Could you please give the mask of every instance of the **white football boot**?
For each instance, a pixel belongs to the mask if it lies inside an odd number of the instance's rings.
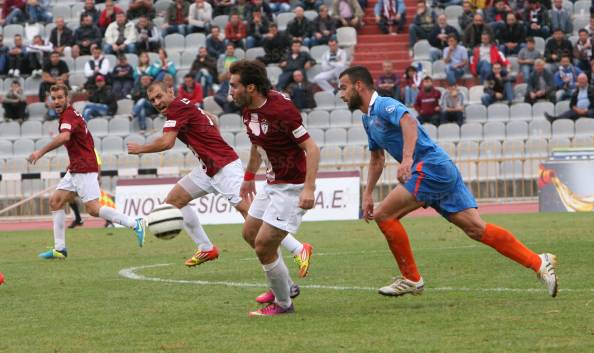
[[[544,253],[539,255],[541,259],[541,265],[539,270],[537,274],[538,279],[547,287],[548,292],[552,297],[556,297],[558,290],[558,278],[555,269],[557,264],[557,260],[555,255],[548,253]]]
[[[387,286],[380,288],[378,292],[382,295],[389,296],[401,296],[406,294],[419,295],[423,293],[424,287],[424,282],[422,278],[417,282],[412,281],[402,277],[396,277],[393,283]]]

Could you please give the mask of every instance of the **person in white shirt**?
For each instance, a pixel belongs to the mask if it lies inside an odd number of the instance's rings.
[[[323,71],[316,75],[313,80],[323,91],[333,92],[335,89],[330,82],[332,80],[338,80],[340,73],[348,67],[347,58],[347,54],[344,50],[339,48],[336,39],[333,38],[328,41],[329,50],[322,56],[322,67]]]
[[[211,4],[204,0],[195,0],[195,2],[189,6],[188,25],[189,23],[189,33],[199,32],[203,32],[208,33],[210,29],[209,29],[212,18],[212,14],[213,10]]]
[[[100,45],[93,44],[91,48],[91,52],[92,56],[90,60],[85,63],[84,70],[84,74],[88,81],[85,83],[85,87],[88,91],[92,91],[95,87],[95,80],[98,75],[104,76],[108,75],[111,69],[109,61],[102,55],[102,51]]]
[[[130,21],[128,21],[125,13],[117,13],[115,22],[110,23],[106,30],[104,37],[105,39],[104,52],[108,54],[113,54],[136,53],[136,43],[138,35],[134,23]]]

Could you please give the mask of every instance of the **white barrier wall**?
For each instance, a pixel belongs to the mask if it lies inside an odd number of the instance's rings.
[[[304,221],[338,220],[359,219],[360,179],[359,171],[341,171],[339,172],[319,172],[316,184],[316,191],[315,195],[316,201],[314,209],[307,212],[304,217]],[[142,178],[138,179],[118,179],[116,190],[116,204],[117,210],[129,216],[140,217],[147,215],[155,206],[163,203],[168,192],[179,179],[175,178]],[[223,196],[213,194],[194,200],[191,204],[198,213],[202,224],[228,224],[243,223],[243,218],[228,202]],[[265,181],[259,176],[256,181],[256,191],[260,190]]]

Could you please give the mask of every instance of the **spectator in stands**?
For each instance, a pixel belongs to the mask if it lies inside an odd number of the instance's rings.
[[[572,16],[563,6],[563,0],[553,0],[553,6],[549,12],[550,22],[552,28],[558,28],[562,30],[566,35],[571,35],[573,31]]]
[[[73,31],[69,28],[65,26],[64,18],[58,16],[55,21],[56,26],[52,29],[50,35],[49,40],[52,44],[55,51],[57,51],[61,55],[72,56],[72,48],[74,44],[74,36]]]
[[[8,47],[4,45],[4,38],[2,34],[0,32],[0,75],[5,75],[7,70],[8,70],[8,53],[9,49]]]
[[[264,37],[262,45],[265,51],[265,56],[256,58],[261,61],[266,65],[273,63],[279,63],[284,57],[288,49],[290,42],[287,35],[283,32],[279,32],[276,23],[271,23],[269,27],[269,32]]]
[[[102,40],[102,36],[101,32],[99,28],[93,24],[91,15],[83,16],[83,20],[79,28],[76,29],[74,35],[74,42],[75,44],[72,49],[72,56],[77,57],[80,55],[91,55],[91,45],[101,45]]]
[[[127,18],[130,20],[134,20],[141,17],[145,17],[150,20],[154,19],[156,15],[156,11],[153,5],[153,0],[132,0],[127,10]]]
[[[573,48],[572,44],[565,36],[561,29],[555,29],[553,35],[552,39],[548,40],[545,47],[545,51],[544,55],[547,63],[547,70],[552,73],[556,72],[562,56],[564,55],[568,55],[571,57],[573,53]]]
[[[353,27],[357,29],[362,25],[362,21],[364,13],[360,5],[357,0],[333,0],[332,5],[333,11],[333,15],[337,22],[338,27],[348,26]]]
[[[44,24],[52,22],[53,18],[52,14],[48,11],[49,5],[49,0],[28,0],[27,3],[26,10],[29,23],[44,23]]]
[[[534,67],[535,60],[541,58],[542,54],[535,48],[535,42],[533,37],[526,37],[526,46],[519,51],[518,58],[518,62],[520,66],[520,70],[522,73],[524,81],[527,82],[531,75]]]
[[[147,72],[149,72],[151,64],[150,62],[150,58],[147,52],[141,52],[138,57],[138,63],[134,69],[134,77],[136,84],[140,78],[144,75],[151,75]]]
[[[22,37],[19,33],[14,36],[14,43],[12,47],[8,52],[8,75],[15,77],[20,77],[21,73],[27,73],[28,67],[26,60],[27,51],[26,47],[23,43]]]
[[[80,12],[79,21],[81,24],[84,16],[89,15],[92,17],[94,25],[98,26],[98,24],[100,16],[100,12],[95,6],[95,1],[93,0],[85,0],[85,4],[81,13]]]
[[[445,48],[448,47],[448,38],[450,34],[454,34],[457,38],[459,34],[455,28],[447,24],[447,20],[446,16],[442,14],[437,19],[437,24],[433,28],[429,35],[429,42],[433,48],[430,53],[431,57],[431,61],[437,61],[442,57],[442,53]]]
[[[105,42],[104,49],[105,53],[110,54],[137,53],[136,44],[138,36],[134,23],[128,20],[125,13],[118,13],[116,16],[116,21],[110,24],[105,32]]]
[[[85,85],[85,89],[90,92],[94,91],[95,87],[96,77],[99,76],[107,77],[110,71],[110,65],[109,61],[103,56],[101,48],[99,45],[93,45],[91,50],[92,56],[90,60],[85,63],[84,70],[84,74],[87,79]]]
[[[131,95],[134,102],[133,111],[133,117],[137,119],[139,124],[140,133],[143,134],[146,130],[146,119],[147,117],[156,113],[156,111],[149,101],[147,95],[147,91],[152,81],[152,77],[149,75],[143,74],[136,83]]]
[[[503,69],[500,63],[494,63],[492,66],[492,72],[486,78],[484,84],[484,93],[481,99],[482,104],[486,106],[496,102],[506,102],[511,105],[513,98],[513,91],[512,84],[507,71]]]
[[[1,14],[3,18],[0,18],[0,25],[21,23],[25,21],[25,7],[27,2],[24,0],[4,0]]]
[[[105,9],[101,12],[98,24],[99,27],[102,32],[105,32],[107,28],[111,23],[116,21],[116,15],[120,13],[125,13],[120,7],[115,4],[113,0],[105,0]]]
[[[212,87],[214,83],[214,79],[218,77],[217,70],[217,63],[215,59],[209,56],[207,51],[205,47],[200,47],[198,54],[191,67],[190,72],[195,81],[200,83],[200,84],[203,89],[204,97],[208,96],[209,92]]]
[[[405,105],[409,107],[413,106],[416,101],[420,86],[422,82],[422,71],[411,65],[412,66],[407,67],[403,76],[404,92],[404,101]]]
[[[481,36],[481,45],[474,48],[470,68],[473,75],[479,76],[481,85],[488,76],[491,75],[492,67],[495,63],[499,63],[503,67],[508,68],[510,64],[508,60],[503,56],[496,46],[491,40],[491,36],[485,31]]]
[[[329,48],[323,55],[321,64],[322,68],[322,71],[314,77],[314,82],[323,90],[329,92],[333,92],[335,89],[330,82],[334,80],[338,80],[340,73],[347,68],[347,53],[343,49],[339,48],[336,39],[331,39],[328,44]]]
[[[441,95],[440,91],[434,88],[432,78],[427,76],[423,79],[422,88],[416,98],[414,105],[415,110],[419,113],[417,118],[421,124],[428,123],[438,126],[440,122],[440,115],[441,111],[440,102]]]
[[[229,94],[230,84],[230,73],[227,71],[221,75],[219,79],[220,83],[220,86],[214,97],[215,102],[220,106],[225,114],[231,113],[235,113],[240,111],[238,107],[234,104],[233,97]]]
[[[0,97],[0,101],[4,110],[4,118],[8,120],[24,120],[27,118],[27,114],[26,110],[27,106],[26,96],[25,96],[19,80],[13,80],[11,83],[10,90],[3,96],[5,97]]]
[[[528,0],[528,6],[524,12],[524,22],[526,26],[526,32],[527,36],[547,38],[550,33],[549,17],[545,10],[541,5],[539,0]]]
[[[246,10],[247,16],[246,20],[248,23],[253,19],[250,17],[252,13],[256,11],[261,13],[263,17],[267,19],[269,23],[272,23],[274,19],[273,16],[273,12],[268,2],[261,0],[253,0],[248,3]]]
[[[586,29],[591,36],[594,32],[594,11],[591,7],[590,12],[590,23],[583,29]]]
[[[468,50],[462,46],[458,45],[458,37],[453,33],[448,35],[448,47],[444,48],[443,53],[443,59],[446,65],[445,71],[447,80],[450,85],[456,85],[456,82],[464,76],[468,61]]]
[[[49,61],[43,65],[43,71],[41,75],[41,83],[39,86],[39,101],[44,102],[47,95],[49,91],[50,87],[57,83],[61,83],[69,86],[68,80],[69,74],[68,66],[65,61],[60,59],[60,53],[54,51],[50,56]]]
[[[299,110],[311,109],[315,108],[316,104],[314,98],[314,89],[312,84],[306,81],[303,72],[299,70],[294,71],[292,76],[293,82],[287,86],[286,91],[295,105]]]
[[[153,24],[149,18],[144,16],[140,16],[135,27],[138,34],[136,44],[135,44],[137,51],[141,52],[146,51],[156,52],[160,48],[162,39],[159,30]]]
[[[548,70],[545,70],[545,62],[541,59],[536,59],[534,63],[534,69],[527,82],[527,90],[525,98],[525,102],[532,104],[541,99],[542,99],[554,102],[555,96],[555,92],[553,76]]]
[[[319,7],[323,5],[323,1],[319,0],[303,0],[299,1],[300,6],[304,8],[304,10],[308,10],[315,11],[319,13]]]
[[[245,21],[248,16],[247,12],[246,11],[248,8],[247,0],[236,0],[234,5],[233,7],[233,11],[237,13],[242,21]]]
[[[459,27],[463,32],[472,22],[473,24],[474,16],[475,16],[471,3],[468,1],[464,1],[462,5],[463,9],[463,10],[462,14],[458,17],[458,21]]]
[[[442,96],[440,102],[441,112],[441,117],[440,124],[450,123],[453,122],[461,126],[463,125],[464,121],[464,96],[459,90],[457,85],[455,84],[449,86]]]
[[[263,16],[260,11],[254,11],[251,16],[251,21],[248,22],[247,29],[246,47],[249,49],[254,47],[258,47],[262,46],[264,35],[269,32],[269,22],[267,18]]]
[[[185,36],[187,32],[188,19],[189,13],[189,7],[188,3],[184,0],[175,0],[175,2],[171,3],[167,9],[165,20],[162,26],[163,32],[163,37],[169,34],[178,33]]]
[[[571,58],[567,55],[563,55],[561,58],[560,64],[557,71],[554,76],[554,83],[557,90],[556,95],[556,100],[559,101],[564,100],[570,98],[573,94],[575,90],[577,81],[577,76],[583,72],[580,69],[571,64]]]
[[[268,2],[270,7],[273,12],[277,14],[283,12],[289,12],[291,8],[289,0],[269,0]]]
[[[220,28],[216,25],[211,27],[211,31],[210,35],[206,38],[206,46],[209,56],[213,57],[213,58],[217,59],[225,53],[226,47],[223,37],[220,32]]]
[[[447,6],[458,5],[462,4],[462,0],[433,0],[432,3],[432,7],[437,7],[443,9],[445,9]]]
[[[412,48],[418,40],[425,39],[429,39],[429,35],[433,29],[436,22],[436,18],[435,14],[432,10],[428,8],[424,0],[417,0],[417,9],[415,18],[409,29],[409,47]]]
[[[226,43],[232,43],[235,48],[240,48],[245,49],[245,40],[247,36],[247,28],[245,24],[239,17],[239,14],[233,13],[225,27],[225,39]]]
[[[494,0],[493,5],[488,7],[485,12],[485,20],[487,25],[491,27],[494,33],[496,33],[505,27],[506,18],[508,13],[511,13],[511,8],[506,4],[504,0]]]
[[[293,39],[290,52],[286,56],[284,60],[278,65],[283,71],[279,77],[277,85],[277,89],[281,91],[292,81],[294,71],[299,70],[305,74],[305,70],[306,70],[315,65],[315,61],[308,52],[301,50],[302,44],[299,39]]]
[[[235,48],[232,43],[230,43],[226,45],[226,50],[225,54],[220,56],[217,62],[217,71],[220,73],[227,72],[232,64],[240,59],[235,55]]]
[[[580,73],[577,79],[577,87],[571,97],[570,104],[570,110],[561,114],[560,116],[555,116],[551,115],[547,112],[544,113],[545,117],[551,122],[557,119],[567,119],[576,120],[581,117],[594,118],[594,88],[588,84],[588,78],[586,74]]]
[[[82,115],[85,120],[88,121],[98,116],[114,115],[117,110],[117,100],[111,89],[106,84],[106,80],[104,76],[98,75],[95,82],[96,88],[94,92],[88,98],[89,103],[85,105]]]
[[[376,90],[380,96],[392,97],[399,100],[401,95],[400,88],[400,79],[393,70],[393,65],[391,61],[385,60],[382,65],[383,71],[380,75],[376,81]]]
[[[213,16],[224,15],[228,15],[230,14],[234,4],[234,0],[212,0],[213,10]]]
[[[177,70],[173,61],[169,59],[166,50],[161,47],[158,52],[159,56],[159,59],[153,63],[151,65],[148,71],[149,75],[153,77],[155,81],[160,81],[164,80],[164,75],[169,74],[175,77]]]
[[[174,76],[168,73],[166,73],[163,77],[163,81],[166,85],[167,87],[172,89],[174,93],[174,95],[177,95],[177,89],[175,86],[175,80]]]
[[[118,63],[114,68],[111,74],[112,85],[112,89],[114,94],[117,99],[122,99],[127,97],[131,92],[134,86],[134,70],[131,65],[129,65],[126,55],[119,55],[118,58]]]
[[[494,38],[494,33],[490,26],[484,26],[482,15],[476,14],[471,25],[470,25],[464,30],[463,43],[466,48],[470,50],[481,44],[481,34],[485,33],[489,34],[490,38]]]
[[[184,76],[183,82],[180,85],[178,89],[178,97],[187,99],[194,105],[200,107],[202,104],[204,98],[202,88],[200,84],[195,81],[192,75],[189,73]]]
[[[321,5],[319,8],[319,15],[313,20],[312,25],[313,37],[315,41],[316,45],[323,45],[328,43],[329,39],[336,35],[336,25],[337,27],[336,19],[329,15],[329,8],[325,5]]]
[[[590,63],[592,56],[592,41],[590,37],[585,29],[580,29],[577,42],[574,46],[573,52],[574,60],[575,65],[579,67],[583,71],[589,74],[591,69]]]
[[[189,7],[188,15],[189,33],[201,32],[202,33],[208,33],[210,25],[213,15],[213,9],[211,4],[204,0],[195,0]]]
[[[309,48],[316,43],[312,43],[312,26],[311,21],[307,19],[304,15],[304,11],[302,7],[298,6],[294,10],[295,17],[287,24],[287,33],[290,37],[291,40],[299,40],[305,46]]]
[[[48,60],[50,55],[53,51],[53,46],[51,42],[45,43],[41,35],[36,35],[31,43],[32,44],[27,45],[27,54],[26,59],[32,76],[37,77],[41,76],[43,66]]]
[[[512,13],[508,13],[507,16],[505,25],[500,28],[497,35],[498,42],[500,43],[500,49],[506,56],[517,55],[524,45],[525,41],[525,29],[523,25],[517,22],[515,15]]]

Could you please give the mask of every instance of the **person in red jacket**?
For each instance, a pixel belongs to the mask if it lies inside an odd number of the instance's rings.
[[[473,54],[471,60],[470,68],[473,75],[477,76],[478,75],[480,79],[480,83],[483,84],[484,80],[491,74],[493,64],[498,63],[509,71],[510,67],[510,63],[498,49],[495,43],[492,42],[491,35],[485,32],[481,33],[481,44],[477,46],[473,49]]]
[[[115,18],[118,13],[123,13],[124,11],[111,0],[106,0],[105,5],[105,9],[101,12],[100,17],[98,23],[99,28],[101,29],[102,33],[104,33],[110,23],[114,22]]]
[[[188,73],[184,77],[183,83],[179,85],[178,93],[178,97],[182,98],[186,98],[192,103],[190,104],[201,106],[203,99],[203,91],[200,83],[195,82],[194,78],[193,78],[192,74]]]
[[[232,13],[229,20],[225,27],[225,32],[226,44],[230,43],[234,44],[235,48],[240,48],[245,49],[245,39],[247,35],[247,28],[237,13]]]
[[[426,76],[423,80],[422,85],[422,89],[420,89],[415,101],[414,106],[415,109],[419,114],[417,118],[421,124],[428,123],[438,126],[440,122],[440,114],[441,110],[440,105],[441,92],[433,87],[432,77]]]

